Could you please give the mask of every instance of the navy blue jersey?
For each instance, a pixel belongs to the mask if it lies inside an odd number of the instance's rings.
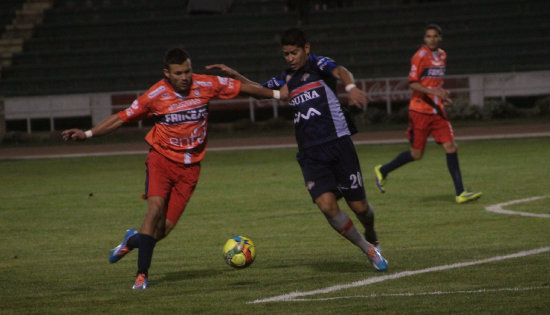
[[[294,120],[296,137],[299,149],[303,149],[325,143],[350,134],[349,128],[340,103],[337,97],[336,85],[337,80],[332,73],[333,69],[339,66],[331,58],[311,55],[304,66],[296,71],[288,69],[279,75],[262,84],[265,88],[278,89],[287,84],[290,95],[289,105],[294,109]]]

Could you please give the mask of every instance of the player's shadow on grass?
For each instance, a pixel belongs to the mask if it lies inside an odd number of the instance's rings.
[[[171,282],[178,282],[182,281],[202,278],[215,277],[219,276],[227,272],[236,272],[235,270],[223,271],[212,269],[203,269],[199,270],[184,270],[176,272],[171,272],[165,273],[162,277],[154,281],[158,283]],[[258,284],[258,281],[238,281],[234,282],[225,283],[230,286],[246,286]]]
[[[210,269],[206,269],[194,270],[185,270],[174,272],[166,272],[162,277],[155,281],[162,282],[175,282],[177,281],[201,278],[205,278],[219,276],[222,272],[218,270]]]
[[[317,271],[322,272],[336,273],[341,272],[341,273],[358,272],[363,272],[367,269],[371,268],[371,264],[368,261],[366,257],[364,262],[358,261],[351,262],[339,261],[325,261],[308,264],[311,268]]]
[[[425,196],[420,199],[421,200],[411,201],[414,203],[420,202],[425,203],[432,203],[443,204],[447,203],[450,205],[456,204],[454,202],[454,198],[452,194],[446,193],[447,194],[429,195]]]

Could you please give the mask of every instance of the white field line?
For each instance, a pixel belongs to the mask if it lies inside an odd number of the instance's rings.
[[[504,207],[515,204],[533,201],[547,198],[549,196],[538,196],[534,197],[516,200],[511,201],[494,205],[491,205],[484,208],[488,211],[501,214],[514,215],[526,216],[535,217],[546,218],[550,218],[550,214],[543,214],[524,212],[508,210],[504,209]]]
[[[292,301],[299,297],[321,294],[325,294],[341,290],[357,287],[365,286],[376,283],[421,274],[447,270],[466,267],[488,263],[539,254],[550,251],[550,247],[545,247],[527,251],[523,251],[512,254],[467,262],[431,267],[419,270],[405,271],[387,275],[370,278],[346,284],[337,285],[315,290],[301,292],[297,291],[292,293],[246,302],[251,304],[286,301]]]
[[[529,291],[550,289],[550,286],[536,286],[538,287],[512,288],[481,289],[475,290],[444,291],[423,292],[415,293],[410,292],[402,293],[382,293],[378,294],[374,293],[369,295],[363,295],[343,296],[324,298],[300,298],[292,299],[293,302],[308,301],[326,301],[342,299],[365,298],[390,297],[407,297],[439,295],[467,294],[487,293],[498,292],[514,292]]]
[[[27,159],[60,158],[73,158],[82,157],[105,156],[128,155],[133,155],[146,154],[149,150],[136,150],[134,151],[121,151],[107,152],[85,153],[52,154],[40,155],[24,155],[8,157],[0,157],[0,160]],[[457,137],[454,139],[463,141],[472,140],[510,139],[534,137],[546,137],[550,136],[550,132],[543,132],[539,133],[523,133],[517,134],[495,135],[469,136]],[[248,150],[274,149],[289,148],[295,148],[298,146],[294,143],[288,143],[290,144],[267,145],[231,146],[233,147],[211,147],[207,148],[207,151],[225,151]],[[370,140],[354,141],[355,145],[376,144],[385,144],[406,143],[409,141],[405,139],[390,139],[388,140]],[[429,141],[434,141],[431,137]]]

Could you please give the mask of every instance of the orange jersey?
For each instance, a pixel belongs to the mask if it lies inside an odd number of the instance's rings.
[[[409,75],[409,82],[418,82],[427,88],[436,89],[441,89],[443,85],[443,79],[446,67],[446,53],[441,49],[432,52],[427,46],[422,46],[414,55],[411,60],[411,67]],[[435,114],[438,112],[429,103],[436,104],[443,110],[443,105],[441,99],[432,95],[428,95],[413,90],[411,101],[410,99],[409,109],[418,112],[430,114]]]
[[[150,130],[145,139],[151,147],[167,158],[173,161],[188,164],[200,162],[204,156],[207,140],[208,103],[213,98],[229,99],[237,96],[240,92],[241,82],[233,79],[209,75],[192,74],[193,81],[188,95],[181,95],[175,91],[170,83],[165,78],[155,84],[146,92],[135,100],[130,107],[118,113],[119,118],[125,122],[134,122],[152,116],[155,121],[154,127]]]

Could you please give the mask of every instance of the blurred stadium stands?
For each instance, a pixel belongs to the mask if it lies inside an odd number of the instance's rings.
[[[201,73],[205,65],[212,63],[224,63],[239,70],[253,80],[264,81],[285,68],[280,52],[279,35],[284,29],[297,24],[297,12],[285,12],[283,0],[236,0],[227,14],[189,14],[185,0],[53,0],[53,7],[44,11],[44,21],[35,27],[32,37],[24,42],[23,51],[13,54],[11,64],[1,69],[0,94],[5,96],[66,94],[114,91],[132,91],[145,89],[161,77],[162,57],[167,48],[183,45],[192,56],[194,71]],[[444,41],[442,46],[449,54],[447,74],[510,72],[550,69],[550,0],[527,0],[367,1],[356,0],[351,8],[330,8],[326,11],[310,11],[310,24],[302,26],[311,38],[313,54],[329,56],[348,67],[359,78],[407,76],[410,58],[421,42],[424,25],[435,22],[444,28]],[[1,0],[0,23],[8,25],[23,0]]]

